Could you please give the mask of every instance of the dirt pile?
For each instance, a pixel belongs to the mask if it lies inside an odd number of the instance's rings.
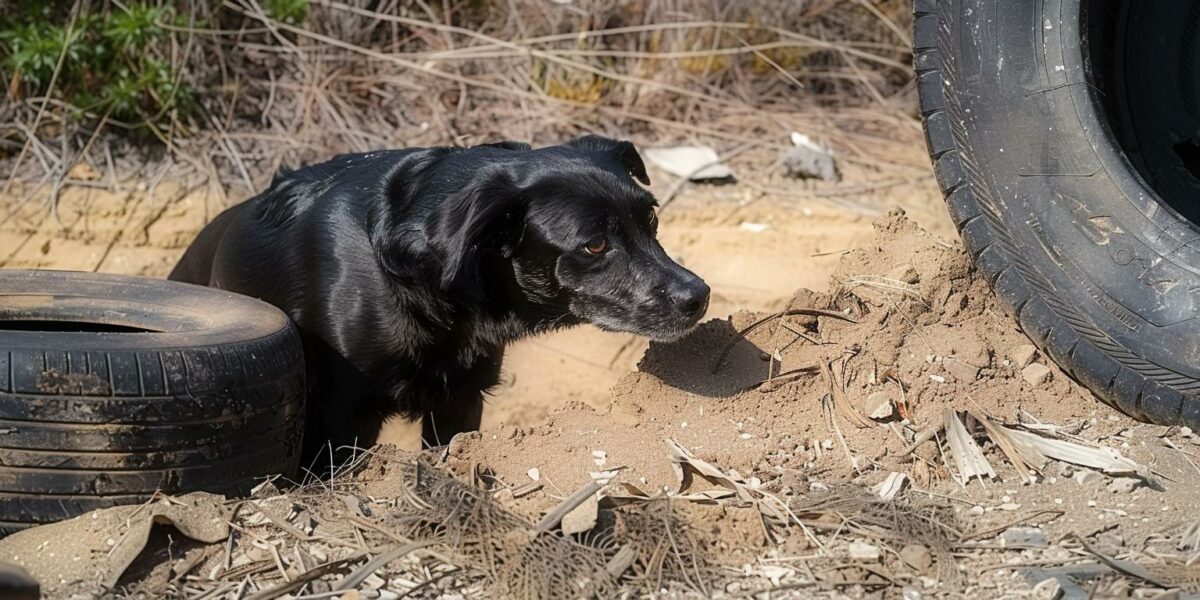
[[[769,314],[745,312],[710,321],[678,343],[652,343],[636,370],[620,380],[605,413],[576,402],[559,409],[542,427],[502,427],[454,438],[446,452],[446,463],[462,475],[484,474],[499,489],[518,490],[535,484],[543,491],[510,502],[539,515],[603,472],[618,472],[600,505],[673,498],[712,562],[726,566],[725,591],[788,588],[861,595],[904,586],[906,594],[1025,594],[1037,585],[1085,598],[1084,589],[1121,595],[1193,584],[1182,549],[1200,547],[1186,532],[1200,528],[1189,515],[1197,492],[1196,435],[1187,430],[1137,424],[1096,400],[1038,353],[999,306],[960,246],[927,234],[898,210],[875,223],[875,241],[844,254],[827,291],[798,290],[784,311]],[[1122,564],[1143,573],[1173,573],[1151,581],[1114,567],[1114,557],[1152,561]]]
[[[599,467],[594,453],[603,453],[606,467],[625,466],[624,478],[656,490],[677,485],[662,442],[669,437],[725,468],[766,478],[797,470],[833,482],[852,481],[873,484],[893,471],[909,472],[915,457],[903,453],[922,431],[941,423],[946,410],[971,410],[1007,421],[1032,418],[1051,423],[1075,422],[1111,412],[1035,353],[1009,317],[1002,313],[961,247],[928,235],[898,211],[876,223],[875,242],[845,254],[827,292],[798,290],[783,315],[741,312],[727,319],[709,321],[683,340],[668,344],[652,343],[636,371],[623,378],[613,390],[612,406],[605,415],[575,403],[555,412],[547,425],[530,428],[509,427],[457,438],[450,451],[452,465],[486,464],[507,481],[523,482],[531,466],[560,487],[577,486]],[[812,308],[834,315],[786,314]],[[763,321],[742,338],[738,332]]]

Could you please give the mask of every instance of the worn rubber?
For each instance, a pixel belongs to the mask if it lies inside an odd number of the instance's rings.
[[[298,334],[289,320],[276,308],[253,299],[213,289],[174,282],[96,274],[41,271],[0,271],[0,532],[71,517],[98,508],[145,501],[157,491],[175,494],[198,490],[243,495],[264,476],[296,471],[303,427],[304,365]],[[80,322],[115,331],[76,331],[62,322]]]
[[[1090,83],[1081,44],[1079,0],[1048,0],[1039,3],[998,0],[916,0],[914,27],[914,60],[927,145],[950,213],[972,257],[1005,307],[1032,341],[1064,370],[1107,403],[1136,418],[1167,425],[1200,425],[1200,230],[1159,201],[1134,170],[1113,138]]]

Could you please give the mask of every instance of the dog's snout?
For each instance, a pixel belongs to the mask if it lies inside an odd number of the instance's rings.
[[[706,311],[709,303],[710,293],[710,288],[705,282],[697,277],[692,276],[677,284],[670,292],[671,300],[681,313],[690,318],[700,318]]]

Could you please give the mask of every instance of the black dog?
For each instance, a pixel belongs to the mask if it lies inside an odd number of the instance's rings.
[[[479,427],[484,392],[497,383],[505,345],[527,335],[585,322],[604,328],[669,340],[687,333],[706,312],[710,288],[699,278],[670,259],[657,241],[654,196],[633,181],[649,182],[643,163],[632,143],[588,135],[563,145],[537,149],[511,142],[467,148],[423,148],[348,155],[279,176],[267,191],[222,213],[202,231],[169,278],[216,287],[258,297],[284,310],[298,324],[305,342],[310,384],[305,448],[309,460],[327,443],[369,445],[387,416],[425,417],[423,435],[427,444],[446,443],[453,434]]]

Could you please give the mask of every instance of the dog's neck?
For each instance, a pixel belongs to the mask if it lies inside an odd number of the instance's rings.
[[[419,324],[425,332],[417,346],[438,346],[455,349],[462,364],[470,364],[481,357],[495,355],[508,345],[526,337],[579,324],[580,320],[568,311],[556,307],[551,299],[532,297],[523,290],[516,280],[509,261],[497,261],[504,264],[489,265],[484,287],[486,297],[465,299],[453,291],[441,290],[434,277],[398,277],[393,273],[380,273],[390,282],[393,309],[389,312],[406,315],[412,324]],[[415,355],[423,353],[418,347],[412,347],[407,351]],[[425,287],[423,294],[412,295],[414,288]]]

